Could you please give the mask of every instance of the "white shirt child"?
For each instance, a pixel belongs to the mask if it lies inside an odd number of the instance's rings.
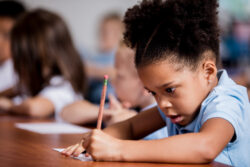
[[[60,117],[60,113],[63,107],[64,107],[67,105],[79,100],[83,100],[83,96],[82,95],[75,92],[72,86],[69,81],[65,80],[63,77],[59,76],[55,76],[50,79],[49,85],[41,90],[38,95],[39,96],[43,97],[51,101],[52,102],[54,106],[55,116],[56,121],[61,122],[64,120]],[[24,96],[20,97],[15,97],[13,100],[15,104],[19,104],[29,96],[22,95]]]

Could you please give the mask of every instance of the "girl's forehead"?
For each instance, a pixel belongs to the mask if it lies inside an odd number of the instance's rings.
[[[139,76],[144,83],[148,83],[156,85],[160,85],[165,83],[174,82],[179,82],[195,76],[195,73],[188,68],[186,67],[181,68],[181,70],[178,68],[176,68],[175,64],[170,63],[166,61],[159,63],[154,63],[143,66],[138,67],[137,69]]]
[[[161,72],[161,71],[174,73],[175,72],[179,72],[184,70],[185,68],[184,66],[178,63],[172,63],[168,60],[162,60],[164,61],[160,61],[152,63],[146,65],[142,65],[138,67],[137,66],[137,71],[140,72],[145,72],[143,71],[151,72],[149,71],[156,72]]]

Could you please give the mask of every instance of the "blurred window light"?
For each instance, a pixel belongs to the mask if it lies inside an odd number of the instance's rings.
[[[250,0],[219,0],[220,7],[220,11],[223,12],[225,12],[229,14],[235,18],[235,19],[240,20],[249,20],[250,16]]]

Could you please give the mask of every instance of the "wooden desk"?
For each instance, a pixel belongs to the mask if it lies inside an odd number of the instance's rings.
[[[44,135],[23,130],[16,128],[14,124],[18,122],[41,122],[41,120],[32,120],[27,118],[21,117],[13,117],[4,115],[0,115],[0,167],[56,167],[69,166],[80,167],[171,167],[194,167],[226,167],[226,165],[220,164],[215,162],[211,164],[199,165],[168,164],[146,163],[133,163],[111,162],[83,162],[64,156],[57,152],[51,149],[55,147],[60,148],[68,146],[77,142],[80,140],[81,136],[80,134],[76,135],[61,135],[63,134]]]

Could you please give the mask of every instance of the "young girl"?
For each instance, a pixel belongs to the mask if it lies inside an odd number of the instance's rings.
[[[28,115],[34,117],[45,117],[51,115],[54,111],[56,116],[60,121],[59,111],[66,105],[82,98],[85,85],[85,75],[83,68],[82,62],[74,46],[66,25],[62,19],[57,15],[51,12],[40,9],[28,12],[18,20],[13,28],[11,35],[11,49],[13,57],[14,67],[19,77],[20,82],[19,86],[22,92],[22,100],[15,103],[7,99],[0,99],[0,108],[12,113]]]
[[[158,107],[145,111],[130,119],[113,125],[101,131],[96,129],[89,133],[84,134],[81,142],[66,149],[63,153],[67,155],[78,155],[85,149],[97,161],[129,161],[152,162],[181,163],[207,163],[213,160],[233,166],[249,166],[250,144],[250,108],[245,88],[234,83],[228,76],[225,70],[216,71],[219,58],[219,31],[217,23],[217,0],[169,0],[165,1],[157,0],[145,0],[127,11],[125,18],[126,29],[125,38],[129,45],[136,50],[135,62],[139,76],[147,90],[151,92],[157,101]],[[165,126],[166,122],[169,137],[158,140],[131,140],[139,139],[155,130]]]

